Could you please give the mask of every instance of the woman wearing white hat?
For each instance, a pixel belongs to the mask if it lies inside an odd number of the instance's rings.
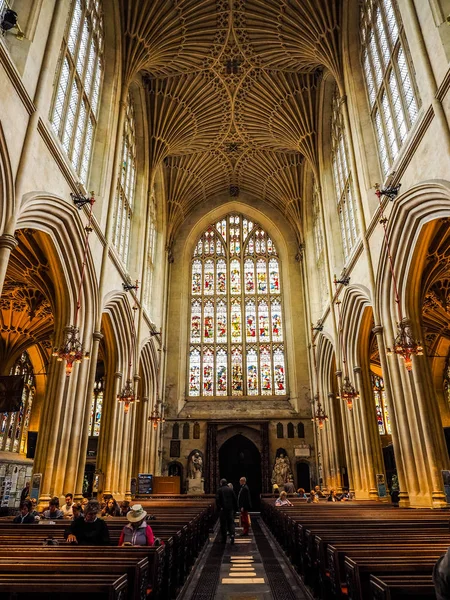
[[[123,529],[119,541],[119,546],[152,546],[154,543],[154,535],[152,529],[145,520],[147,513],[140,504],[137,504],[132,506],[127,515],[127,518],[129,522]]]

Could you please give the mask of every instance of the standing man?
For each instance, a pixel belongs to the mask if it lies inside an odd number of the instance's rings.
[[[221,535],[221,542],[225,544],[227,537],[227,531],[230,533],[230,543],[234,545],[235,535],[235,530],[234,515],[237,510],[237,502],[234,490],[227,486],[227,479],[220,479],[220,486],[217,492],[216,499],[217,507],[219,508],[219,512]]]
[[[248,487],[246,483],[246,478],[241,476],[240,481],[241,487],[238,496],[238,505],[240,510],[241,516],[241,521],[243,529],[242,536],[247,536],[249,533],[250,519],[248,511],[252,509],[251,501],[250,492]]]

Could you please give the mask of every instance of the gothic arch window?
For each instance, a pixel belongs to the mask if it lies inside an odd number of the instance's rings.
[[[287,428],[287,437],[290,438],[294,438],[294,426],[292,423],[288,423]]]
[[[0,414],[0,450],[18,453],[24,453],[29,425],[32,405],[35,392],[35,378],[33,368],[27,352],[24,352],[16,362],[11,370],[10,375],[20,375],[24,377],[24,384],[20,406],[18,411]]]
[[[94,135],[97,124],[98,109],[100,92],[103,76],[103,47],[104,41],[102,7],[101,0],[73,0],[71,16],[63,41],[59,70],[55,87],[55,93],[50,117],[53,127],[82,183],[86,184],[91,156]]]
[[[372,372],[371,377],[374,398],[376,410],[376,414],[378,429],[380,435],[391,435],[392,431],[391,430],[390,418],[383,379],[379,376]]]
[[[326,282],[325,275],[325,260],[324,243],[320,205],[318,189],[314,182],[312,202],[313,220],[314,241],[316,265],[319,280],[320,296],[323,305],[327,298]]]
[[[194,425],[193,430],[193,439],[200,439],[200,426],[198,422],[197,421]]]
[[[418,97],[412,67],[409,60],[404,32],[398,11],[395,5],[395,0],[364,0],[361,4],[360,30],[362,47],[362,61],[371,115],[376,132],[383,175],[386,176],[417,117],[418,111]]]
[[[190,334],[190,345],[188,379],[188,393],[190,397],[222,397],[286,396],[287,390],[284,345],[284,324],[282,308],[282,292],[279,257],[273,241],[261,227],[244,216],[233,213],[210,225],[200,237],[193,253],[191,265]]]
[[[277,437],[278,439],[282,439],[284,436],[284,428],[282,423],[278,423],[277,426]]]
[[[177,440],[179,439],[179,425],[178,423],[174,423],[172,429],[172,439]]]
[[[123,263],[126,265],[128,261],[130,234],[136,183],[136,137],[135,108],[130,93],[128,93],[122,141],[121,161],[118,179],[114,215],[113,243]]]
[[[342,112],[342,104],[337,85],[336,84],[332,102],[332,166],[341,234],[345,260],[347,260],[358,239],[359,235],[357,219],[357,209],[354,194],[344,122]]]
[[[144,304],[148,312],[151,310],[153,279],[155,267],[156,249],[156,237],[157,239],[156,224],[157,211],[155,191],[153,188],[150,195],[149,219],[148,234],[148,241],[147,264],[145,279],[144,298]]]
[[[183,426],[183,439],[189,439],[190,437],[190,428],[189,423],[185,422]]]
[[[297,432],[298,438],[305,438],[304,424],[300,422],[299,422],[297,426]]]

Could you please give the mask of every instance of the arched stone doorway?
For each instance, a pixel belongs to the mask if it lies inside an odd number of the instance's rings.
[[[245,476],[251,493],[253,510],[259,510],[260,504],[260,495],[262,487],[261,462],[261,456],[259,451],[255,444],[248,438],[241,434],[237,434],[223,443],[219,450],[219,472],[221,478],[226,478],[228,482],[233,483],[234,489],[238,494],[240,477]]]
[[[310,466],[308,462],[302,462],[304,461],[296,463],[297,484],[297,488],[303,488],[307,493],[311,488],[311,483]]]

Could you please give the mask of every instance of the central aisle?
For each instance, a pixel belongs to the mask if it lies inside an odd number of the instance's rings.
[[[220,543],[220,534],[213,537],[210,547],[196,568],[196,573],[181,598],[187,600],[307,600],[309,596],[304,593],[300,582],[259,517],[254,517],[249,536],[240,536],[238,527],[234,546],[229,541],[225,544]]]

